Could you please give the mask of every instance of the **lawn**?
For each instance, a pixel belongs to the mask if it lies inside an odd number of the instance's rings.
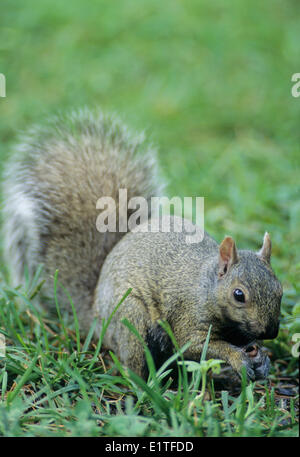
[[[10,287],[5,265],[1,261],[0,298],[0,328],[6,337],[6,358],[0,358],[0,436],[298,436],[298,359],[295,353],[295,335],[300,333],[300,131],[300,99],[292,96],[292,75],[300,71],[299,20],[300,4],[295,0],[238,1],[182,0],[126,0],[122,2],[99,0],[63,2],[56,0],[36,1],[2,0],[0,20],[0,72],[6,77],[6,98],[0,98],[0,168],[10,155],[21,131],[54,113],[84,106],[100,106],[104,111],[115,112],[133,129],[144,130],[158,148],[161,170],[168,183],[168,196],[205,196],[205,229],[220,242],[226,234],[233,236],[239,248],[260,249],[265,230],[270,233],[273,244],[272,265],[284,288],[280,334],[276,340],[265,342],[271,354],[272,367],[269,379],[260,383],[247,383],[243,380],[240,394],[215,389],[210,377],[209,362],[203,362],[192,379],[187,380],[185,368],[180,365],[181,383],[177,390],[170,387],[162,371],[157,373],[152,369],[147,383],[124,371],[99,344],[93,345],[89,337],[80,340],[76,327],[66,327],[63,318],[52,319],[33,305],[33,297],[39,294],[39,278],[14,290]]]

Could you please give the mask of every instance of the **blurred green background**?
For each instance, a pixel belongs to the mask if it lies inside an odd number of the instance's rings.
[[[0,155],[1,165],[10,153],[20,131],[50,114],[86,105],[102,107],[106,111],[119,113],[122,119],[134,129],[145,129],[158,148],[161,167],[168,181],[168,195],[205,196],[205,227],[219,242],[226,233],[234,236],[240,248],[259,248],[265,231],[269,230],[273,243],[273,265],[285,285],[285,305],[298,310],[300,265],[299,248],[300,202],[300,131],[299,127],[300,99],[291,96],[291,75],[300,71],[299,21],[300,5],[299,0],[255,0],[246,3],[239,0],[159,0],[131,0],[119,1],[99,0],[63,2],[58,0],[28,1],[1,0],[0,25],[0,72],[6,75],[8,97],[0,99]]]

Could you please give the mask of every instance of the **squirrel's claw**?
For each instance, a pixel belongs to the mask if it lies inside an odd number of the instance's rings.
[[[244,352],[246,356],[243,362],[243,365],[246,366],[247,374],[248,379],[253,380],[265,379],[268,376],[270,368],[270,360],[265,351],[261,348],[255,343],[251,343],[244,348]]]
[[[269,357],[264,353],[260,350],[257,355],[257,356],[252,359],[254,360],[252,360],[255,373],[255,378],[256,380],[260,379],[264,379],[268,376],[270,369],[270,365],[271,365]]]
[[[242,363],[242,367],[243,365],[246,369],[247,379],[251,381],[254,381],[256,378],[255,372],[252,366],[251,360],[249,358],[248,360],[244,360]]]

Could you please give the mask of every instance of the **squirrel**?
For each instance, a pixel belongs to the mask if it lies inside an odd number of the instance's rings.
[[[147,378],[147,368],[143,343],[121,322],[125,318],[133,324],[149,348],[157,366],[172,355],[172,345],[168,335],[158,321],[167,321],[179,346],[190,343],[184,354],[185,359],[199,361],[208,332],[211,328],[207,357],[220,359],[230,365],[240,375],[244,365],[249,380],[265,378],[269,373],[270,360],[259,344],[261,340],[275,338],[278,333],[282,287],[270,266],[271,242],[269,234],[265,233],[262,246],[258,252],[238,250],[232,237],[226,236],[219,245],[206,231],[201,242],[187,244],[184,232],[144,231],[117,231],[100,233],[96,228],[98,198],[105,196],[113,198],[118,209],[118,189],[127,189],[128,197],[141,196],[149,202],[153,196],[161,195],[165,185],[159,175],[155,148],[145,140],[144,134],[131,133],[117,117],[84,109],[59,117],[52,118],[43,125],[32,128],[22,139],[18,148],[6,167],[3,183],[4,206],[3,213],[4,255],[14,286],[25,282],[25,271],[31,278],[41,263],[45,282],[42,288],[49,309],[55,309],[53,279],[57,269],[59,281],[68,291],[74,304],[82,332],[87,333],[96,318],[95,338],[101,333],[102,322],[112,316],[102,344],[117,355],[121,363],[143,377]],[[59,287],[56,295],[60,305],[70,309],[70,301]],[[127,224],[132,210],[128,209],[123,217],[116,212],[117,222]],[[128,289],[132,291],[113,315],[113,311]],[[171,216],[174,222],[183,221],[177,216]],[[147,219],[151,221],[151,205]],[[190,221],[190,230],[195,225]]]

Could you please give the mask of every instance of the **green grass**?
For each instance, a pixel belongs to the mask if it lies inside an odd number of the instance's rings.
[[[281,436],[297,436],[296,407],[292,400],[288,412],[275,402],[274,389],[269,390],[265,383],[263,395],[258,396],[253,383],[247,383],[243,372],[241,394],[233,396],[225,390],[217,394],[208,375],[210,369],[218,370],[221,362],[213,360],[205,361],[205,349],[200,362],[178,363],[179,376],[178,389],[170,388],[170,364],[174,359],[181,360],[185,348],[179,349],[159,370],[155,369],[150,352],[146,349],[150,377],[146,383],[134,373],[122,367],[112,353],[119,375],[113,367],[107,368],[103,359],[99,357],[101,346],[91,344],[91,334],[78,346],[77,331],[62,331],[62,318],[50,320],[38,312],[25,295],[5,287],[1,292],[3,297],[1,305],[1,322],[4,327],[8,345],[6,355],[2,360],[0,380],[1,392],[0,415],[0,436],[7,436],[153,436],[175,437],[230,436],[276,436],[279,432]],[[22,312],[15,304],[16,296],[27,305]],[[192,372],[192,377],[188,380],[187,371]],[[130,323],[124,322],[134,332]]]
[[[276,389],[284,377],[295,381],[298,376],[297,360],[291,353],[293,335],[300,332],[300,236],[300,132],[299,128],[300,100],[291,96],[291,75],[299,71],[299,3],[295,0],[255,0],[246,5],[238,0],[217,2],[192,0],[126,0],[122,2],[76,0],[69,2],[28,0],[24,3],[13,0],[3,0],[1,4],[0,27],[0,72],[6,75],[7,98],[0,98],[0,168],[13,149],[19,131],[53,113],[86,105],[116,112],[133,128],[144,129],[158,146],[161,168],[168,181],[168,195],[205,196],[205,227],[219,242],[227,233],[234,237],[239,248],[259,249],[265,231],[269,231],[273,244],[272,264],[284,287],[281,330],[278,339],[267,343],[272,355],[272,369],[270,377],[259,390],[257,384],[244,384],[240,395],[214,391],[208,376],[204,385],[210,399],[202,395],[204,377],[188,381],[183,366],[181,390],[175,391],[166,386],[167,378],[151,369],[152,376],[146,385],[132,374],[114,370],[110,357],[87,339],[80,341],[76,325],[68,329],[62,317],[55,319],[35,310],[31,298],[38,284],[13,291],[8,287],[3,264],[0,297],[0,327],[7,337],[6,359],[0,359],[0,435],[9,436],[112,436],[294,436],[298,434],[297,415],[297,396],[286,402]],[[204,363],[197,373],[206,372]]]

